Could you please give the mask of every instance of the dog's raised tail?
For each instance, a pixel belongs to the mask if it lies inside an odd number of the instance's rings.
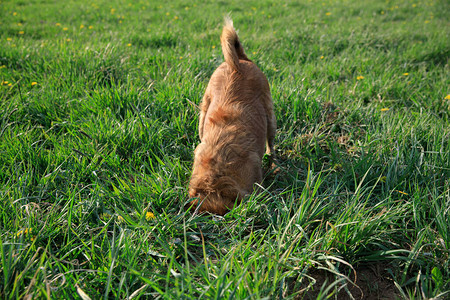
[[[224,55],[225,61],[232,69],[238,71],[239,69],[239,60],[245,60],[250,61],[246,55],[242,46],[240,42],[237,34],[233,26],[233,22],[230,17],[225,17],[225,24],[222,33],[221,38],[221,42],[222,50]]]

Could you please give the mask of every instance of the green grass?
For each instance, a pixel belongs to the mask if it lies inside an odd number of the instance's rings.
[[[450,88],[448,2],[443,0],[357,1],[196,1],[0,1],[0,298],[70,298],[84,293],[93,298],[217,298],[325,298],[366,297],[418,299],[446,298],[450,289]],[[265,177],[263,194],[254,194],[223,218],[193,215],[183,210],[194,150],[197,143],[198,105],[212,72],[223,61],[219,40],[224,15],[230,11],[247,54],[269,78],[277,119],[276,153],[280,170]],[[156,218],[146,218],[148,211]]]

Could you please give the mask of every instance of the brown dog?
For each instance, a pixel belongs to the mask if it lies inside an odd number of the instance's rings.
[[[273,111],[273,106],[268,82],[265,76],[251,60],[246,56],[232,23],[231,19],[226,18],[221,38],[221,45],[225,60],[212,75],[202,101],[199,124],[199,134],[201,142],[196,148],[192,175],[189,187],[189,196],[196,199],[190,202],[189,206],[198,207],[199,212],[207,212],[223,215],[229,210],[241,202],[244,196],[252,192],[254,183],[262,182],[262,160],[265,146],[268,154],[273,154],[273,143],[276,127],[276,121]]]

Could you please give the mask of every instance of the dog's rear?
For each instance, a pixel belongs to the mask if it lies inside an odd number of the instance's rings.
[[[262,181],[261,161],[266,145],[267,153],[272,153],[276,123],[273,111],[273,107],[268,83],[264,75],[247,57],[236,33],[231,19],[227,18],[221,37],[221,43],[225,61],[214,73],[211,78],[202,101],[199,124],[199,134],[201,142],[196,148],[192,175],[189,188],[189,196],[195,199],[189,205],[198,206],[199,211],[205,211],[223,215],[236,204],[240,203],[244,196],[252,192],[254,183]]]

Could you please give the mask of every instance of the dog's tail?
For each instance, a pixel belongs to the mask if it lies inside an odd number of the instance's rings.
[[[239,60],[245,60],[250,61],[246,55],[242,46],[240,42],[237,34],[233,26],[233,22],[230,17],[225,17],[225,25],[222,32],[221,38],[221,42],[222,50],[224,55],[225,61],[234,71],[239,71]]]

